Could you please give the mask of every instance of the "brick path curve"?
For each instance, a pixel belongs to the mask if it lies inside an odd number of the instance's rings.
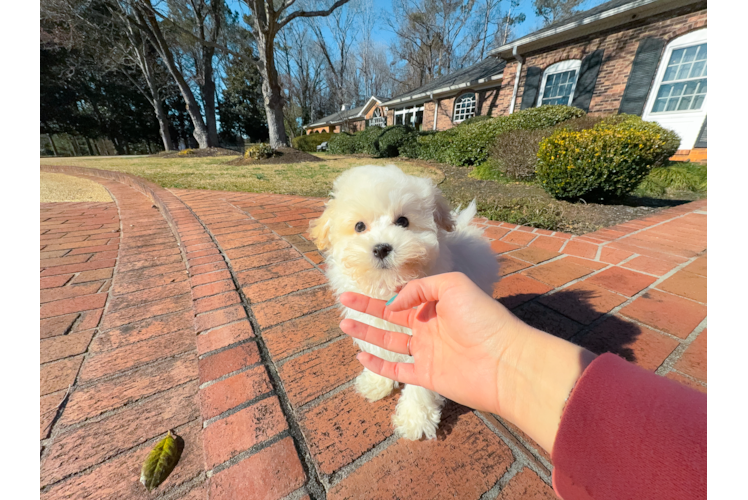
[[[550,487],[551,458],[517,428],[495,416],[448,404],[436,442],[396,441],[390,422],[397,396],[370,405],[353,392],[352,381],[360,370],[352,343],[337,327],[339,317],[324,278],[322,258],[307,238],[308,221],[318,215],[325,200],[283,195],[166,189],[122,173],[67,167],[42,168],[95,179],[111,192],[114,203],[49,203],[41,206],[41,498],[149,498],[138,481],[140,465],[150,449],[170,427],[185,440],[180,465],[153,495],[165,498],[392,498],[394,494],[409,498],[555,498]],[[528,323],[597,351],[612,351],[663,375],[706,392],[706,200],[657,212],[652,216],[579,237],[479,219],[503,267],[494,296]]]

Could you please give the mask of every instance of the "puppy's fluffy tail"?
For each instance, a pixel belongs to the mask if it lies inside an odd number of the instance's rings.
[[[453,215],[455,219],[456,228],[461,229],[467,227],[471,220],[476,216],[477,212],[477,208],[475,198],[464,210],[460,210],[461,207],[459,206],[453,211]]]

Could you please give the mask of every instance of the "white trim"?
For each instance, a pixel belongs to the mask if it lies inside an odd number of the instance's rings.
[[[640,10],[651,11],[645,15],[653,15],[660,11],[664,11],[695,3],[700,0],[637,0],[622,6],[616,7],[552,29],[536,34],[531,34],[492,50],[487,54],[492,55],[509,52],[515,47],[529,44],[559,35],[567,35],[567,39],[574,35],[574,31],[593,28],[590,24],[602,24],[598,29],[603,29],[631,21],[635,11]],[[531,50],[536,50],[542,47],[542,42],[539,46],[534,46]],[[610,19],[617,16],[619,19]],[[555,43],[550,41],[547,43]]]
[[[376,103],[382,104],[380,100],[373,96],[369,98],[369,99],[358,114],[355,116],[358,117],[365,116],[368,111],[369,104],[370,104],[372,100],[377,102]]]
[[[573,98],[579,76],[579,70],[581,66],[581,60],[570,59],[572,60],[561,61],[548,67],[544,70],[543,75],[538,93],[536,106],[541,106],[544,92],[548,76],[573,70],[577,71],[576,72],[569,97],[569,101],[565,104],[569,106]]]
[[[696,142],[704,119],[707,114],[708,90],[700,109],[652,113],[658,92],[673,51],[678,49],[707,43],[707,27],[689,33],[673,40],[668,44],[660,60],[657,72],[646,103],[642,119],[649,121],[655,121],[664,127],[671,129],[678,133],[681,137],[680,149],[691,149]]]
[[[406,98],[388,101],[382,104],[390,106],[408,103],[415,101],[420,101],[425,102],[433,99],[433,96],[443,97],[443,94],[448,94],[457,90],[471,88],[469,89],[480,90],[495,87],[497,82],[500,83],[503,78],[503,71],[502,73],[474,81],[440,88],[435,90],[421,93]]]

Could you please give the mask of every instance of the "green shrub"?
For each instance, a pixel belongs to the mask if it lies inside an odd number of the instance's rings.
[[[363,154],[373,156],[377,156],[378,153],[377,142],[380,136],[384,133],[385,129],[376,126],[374,127],[368,127],[361,131],[354,134],[355,154]]]
[[[328,143],[333,134],[325,132],[327,133],[316,133],[300,136],[293,139],[292,142],[293,147],[299,150],[309,152],[316,152],[318,146],[327,141]]]
[[[489,161],[485,162],[475,173],[473,177],[485,180],[494,179],[498,176],[490,172],[489,168],[498,169],[502,176],[510,179],[524,181],[534,179],[537,162],[537,155],[541,142],[560,128],[567,130],[577,131],[592,128],[604,119],[600,117],[583,116],[578,118],[569,119],[553,127],[526,130],[526,129],[511,130],[499,135],[489,150]]]
[[[372,126],[354,134],[340,133],[333,136],[328,143],[328,148],[331,153],[338,154],[362,154],[377,157],[391,157],[400,155],[400,147],[407,142],[411,142],[416,138],[416,133],[412,128],[401,125],[396,125],[383,128]]]
[[[328,152],[335,154],[356,154],[355,140],[353,135],[345,132],[342,132],[337,134],[333,134],[333,136],[328,142]]]
[[[707,189],[707,169],[705,165],[700,165],[677,163],[673,163],[665,167],[656,167],[651,170],[649,174],[637,188],[637,194],[655,196],[661,196],[669,192],[688,191],[698,193],[704,193]]]
[[[275,151],[269,144],[263,143],[259,143],[255,144],[252,144],[245,149],[244,158],[257,160],[269,158],[273,157],[275,155]]]
[[[415,131],[408,135],[399,147],[399,156],[414,159],[422,158],[421,149],[419,139],[424,136],[430,136],[438,133],[434,131]]]
[[[490,150],[491,159],[495,161],[495,165],[507,178],[518,180],[529,180],[535,177],[535,170],[537,162],[537,155],[540,143],[554,132],[553,127],[534,130],[515,130],[499,135]]]
[[[491,119],[491,116],[487,115],[481,115],[479,116],[474,116],[465,120],[461,122],[458,126],[485,121]]]
[[[603,120],[591,129],[577,131],[561,128],[540,143],[536,173],[541,185],[550,195],[560,199],[576,199],[583,198],[588,201],[605,201],[622,197],[634,190],[649,173],[653,166],[663,164],[676,150],[679,139],[675,133],[665,129],[655,123],[643,122],[639,117],[631,116]]]
[[[568,106],[554,105],[527,109],[510,115],[498,117],[461,125],[437,134],[431,138],[424,140],[418,139],[422,144],[423,158],[456,165],[475,165],[485,162],[488,157],[489,149],[499,135],[514,130],[533,130],[551,127],[567,120],[580,117],[586,115],[581,109]]]
[[[399,125],[386,127],[378,138],[375,143],[378,157],[395,157],[401,155],[400,150],[406,142],[412,142],[414,138],[418,138],[415,130],[410,127]]]

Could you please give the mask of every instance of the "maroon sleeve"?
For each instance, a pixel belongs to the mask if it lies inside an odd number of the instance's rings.
[[[554,468],[552,476],[554,490],[563,500],[600,499],[706,499],[707,471],[707,396],[666,378],[653,374],[612,354],[604,354],[593,361],[587,368],[571,393],[562,416],[552,455]]]

